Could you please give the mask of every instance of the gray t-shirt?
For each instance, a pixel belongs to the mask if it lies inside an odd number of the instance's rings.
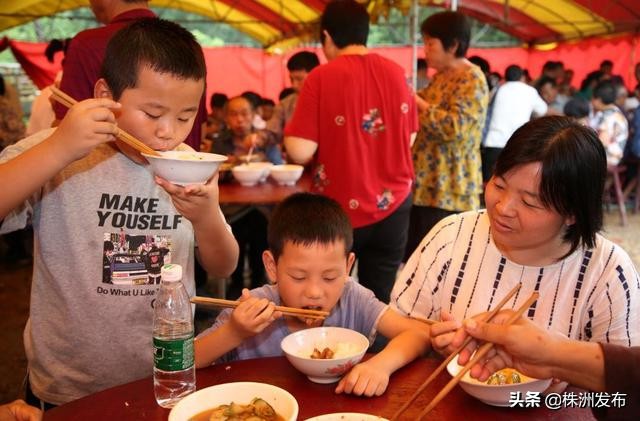
[[[183,281],[190,295],[194,294],[193,260],[194,256],[194,238],[192,224],[176,211],[167,193],[156,184],[149,169],[135,163],[109,145],[101,145],[94,149],[88,156],[69,165],[2,221],[0,234],[25,227],[30,220],[34,229],[34,264],[29,321],[23,333],[32,389],[39,398],[55,404],[61,404],[107,388],[151,375],[153,366],[152,327],[152,306],[158,286],[160,265],[171,262],[181,264],[184,271]],[[49,136],[53,128],[35,134],[2,151],[0,162],[8,161]]]
[[[359,332],[368,338],[371,344],[375,338],[379,319],[387,308],[387,305],[376,298],[373,292],[354,281],[350,278],[346,283],[341,297],[338,302],[324,322],[322,326],[330,326],[348,328]],[[286,325],[284,318],[279,318],[269,325],[265,330],[251,338],[247,339],[239,346],[218,360],[220,362],[264,357],[279,356],[283,355],[280,345],[281,341],[291,333]],[[273,285],[267,285],[251,290],[251,295],[260,298],[266,298],[278,305],[282,305],[277,287]],[[231,309],[226,309],[220,313],[213,325],[198,336],[202,337],[212,332],[228,321],[231,314]]]

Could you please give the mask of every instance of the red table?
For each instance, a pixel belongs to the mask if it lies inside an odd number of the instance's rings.
[[[336,395],[333,391],[337,384],[325,385],[313,383],[289,364],[285,357],[277,357],[240,361],[212,366],[197,371],[197,390],[216,384],[239,381],[252,381],[269,383],[287,390],[298,400],[300,420],[326,413],[341,412],[360,412],[380,415],[388,419],[439,364],[439,360],[428,358],[419,359],[398,371],[391,377],[388,389],[381,397],[365,398],[349,395]],[[154,399],[152,378],[147,378],[100,392],[55,408],[45,413],[45,421],[98,420],[166,420],[170,410],[159,407]],[[465,393],[460,387],[455,387],[435,409],[428,415],[428,419],[439,420],[563,420],[593,420],[590,410],[583,408],[563,408],[557,411],[544,408],[498,408],[486,405]],[[409,410],[404,413],[403,420],[414,420],[431,399],[451,378],[446,372],[441,373]]]
[[[284,186],[278,185],[270,176],[265,183],[260,183],[254,186],[243,186],[234,180],[227,181],[219,183],[219,203],[224,204],[253,205],[272,205],[280,202],[290,195],[297,192],[305,192],[310,190],[312,181],[311,175],[306,171],[294,186]]]

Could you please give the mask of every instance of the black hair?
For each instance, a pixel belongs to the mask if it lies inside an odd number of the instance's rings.
[[[599,67],[601,68],[605,66],[610,67],[611,67],[613,66],[613,62],[610,60],[606,59],[601,62]]]
[[[613,82],[609,80],[603,80],[597,84],[593,91],[593,98],[600,99],[604,105],[614,104],[616,97],[616,88]]]
[[[369,32],[369,15],[364,5],[352,0],[339,0],[330,2],[325,8],[321,17],[320,24],[320,35],[321,43],[324,44],[324,30],[328,32],[337,48],[341,49],[351,45],[366,45]]]
[[[607,168],[605,150],[595,131],[565,116],[546,116],[528,122],[515,131],[507,143],[496,161],[494,175],[501,176],[519,166],[539,161],[542,165],[539,192],[541,201],[546,208],[554,210],[564,217],[573,217],[576,222],[566,228],[563,240],[571,245],[570,251],[563,258],[571,254],[581,245],[592,249],[595,245],[596,235],[602,227],[603,219],[602,201]]]
[[[62,51],[65,55],[67,50],[70,43],[70,37],[65,39],[52,39],[48,44],[44,51],[45,56],[49,62],[54,63],[55,53]]]
[[[301,51],[291,56],[287,62],[287,69],[290,71],[296,71],[303,70],[309,72],[320,64],[318,57],[315,53],[307,51]]]
[[[505,80],[508,81],[520,81],[523,75],[523,70],[520,66],[516,65],[509,65],[505,71]]]
[[[279,94],[278,98],[280,102],[281,101],[288,96],[296,92],[294,88],[290,87],[285,87],[287,88],[283,88]]]
[[[566,103],[563,109],[563,112],[566,116],[571,117],[578,119],[583,118],[588,116],[590,111],[590,107],[589,103],[586,99],[578,97],[574,97]]]
[[[268,229],[268,242],[269,248],[276,261],[282,253],[286,242],[290,241],[294,244],[311,245],[316,243],[327,244],[342,240],[345,246],[345,257],[350,252],[353,244],[353,230],[348,217],[345,212],[335,200],[322,195],[307,193],[297,193],[288,197],[275,208],[270,219]]]
[[[212,109],[215,108],[223,108],[225,104],[228,100],[228,98],[226,94],[215,92],[217,93],[213,93],[210,99],[210,106]]]
[[[488,61],[480,56],[474,55],[475,56],[468,57],[468,60],[479,67],[486,76],[490,73],[490,65]]]
[[[454,53],[455,57],[461,58],[465,56],[469,46],[471,34],[471,25],[468,19],[462,13],[451,11],[444,11],[430,16],[423,21],[421,25],[421,34],[429,37],[438,38],[446,51],[457,43],[457,47]]]
[[[4,96],[6,91],[5,81],[3,76],[0,73],[0,96]]]
[[[269,106],[275,106],[275,102],[271,99],[267,98],[261,98],[260,104],[261,106],[265,105]]]
[[[247,99],[251,104],[253,109],[257,109],[257,108],[260,104],[262,97],[258,94],[256,92],[250,91],[246,91],[241,94],[241,96]]]
[[[426,69],[428,68],[428,64],[425,58],[418,58],[416,64],[418,70]]]
[[[147,66],[154,71],[173,75],[181,79],[204,80],[206,75],[206,67],[202,49],[192,34],[180,25],[166,20],[155,18],[145,18],[136,21],[117,32],[108,43],[100,74],[105,80],[110,89],[115,100],[118,100],[125,89],[133,88],[137,85],[139,71],[142,66]]]
[[[547,76],[544,76],[542,77],[536,81],[535,86],[534,86],[539,93],[541,92],[542,87],[548,84],[551,84],[552,88],[557,86],[557,84],[556,80],[552,78]]]
[[[604,73],[598,70],[588,73],[581,83],[580,91],[581,90],[582,91],[588,88],[591,84],[595,83],[597,84],[600,80],[604,74]]]

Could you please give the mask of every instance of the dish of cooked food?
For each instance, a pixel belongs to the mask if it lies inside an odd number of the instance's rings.
[[[486,384],[491,385],[499,385],[518,384],[526,381],[526,377],[514,369],[510,368],[505,368],[494,373],[487,379]]]
[[[321,351],[314,347],[314,349],[311,355],[310,354],[310,358],[315,359],[329,359],[333,358],[335,353],[334,352],[331,348],[327,347],[326,347]]]
[[[261,398],[255,398],[248,404],[244,405],[233,402],[227,405],[220,405],[214,408],[202,412],[191,418],[190,421],[280,421],[285,421],[283,417],[277,413],[271,405]]]

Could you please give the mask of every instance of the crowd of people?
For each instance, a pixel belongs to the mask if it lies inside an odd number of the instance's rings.
[[[194,341],[197,368],[231,360],[281,355],[280,340],[289,333],[320,324],[356,329],[378,345],[374,357],[356,366],[338,383],[335,392],[377,397],[385,392],[392,372],[430,351],[447,356],[469,336],[497,343],[497,349],[471,371],[482,380],[496,370],[509,365],[531,376],[553,377],[588,389],[627,392],[629,405],[599,415],[630,419],[640,409],[638,354],[640,347],[640,276],[625,250],[601,235],[608,168],[633,159],[640,128],[639,88],[631,97],[606,61],[576,89],[571,88],[571,72],[560,62],[547,62],[538,80],[529,80],[527,71],[514,63],[505,70],[504,81],[480,57],[466,57],[471,37],[471,23],[462,13],[447,11],[431,15],[421,24],[426,64],[436,71],[430,79],[423,73],[416,93],[407,86],[404,69],[367,49],[370,17],[364,5],[352,0],[329,2],[320,18],[320,39],[327,63],[322,65],[314,53],[302,51],[288,59],[291,88],[275,103],[249,91],[230,98],[219,92],[210,97],[211,115],[204,117],[205,66],[203,52],[193,36],[180,25],[155,17],[144,1],[91,1],[95,15],[107,26],[77,34],[67,49],[61,87],[81,100],[68,111],[56,110],[57,125],[10,144],[0,154],[0,178],[13,180],[0,193],[0,234],[34,225],[35,247],[30,316],[24,335],[28,366],[26,401],[43,410],[152,374],[151,325],[153,294],[136,294],[134,299],[96,292],[105,278],[106,254],[127,238],[113,211],[165,216],[175,224],[161,229],[142,227],[126,234],[162,239],[166,254],[185,268],[183,280],[190,295],[194,295],[196,260],[212,277],[231,277],[237,308],[226,310]],[[155,150],[190,150],[190,146],[241,161],[250,154],[274,163],[293,162],[309,165],[314,191],[292,195],[274,208],[231,208],[219,204],[217,174],[204,185],[178,187],[147,172],[144,157],[116,138],[117,128],[124,129]],[[489,324],[477,319],[520,282],[522,290],[507,305],[516,308],[534,291],[542,296],[513,326],[502,325],[508,311]],[[277,305],[328,311],[330,315],[322,322],[281,317]],[[42,414],[18,400],[0,408],[0,416],[35,420]],[[142,285],[117,285],[113,288],[157,289],[157,275]],[[244,285],[245,254],[251,270],[251,285]],[[474,340],[460,357],[468,358],[478,344]],[[416,316],[438,320],[430,326],[415,320]],[[67,265],[69,261],[82,262],[83,270]],[[590,368],[589,377],[580,371],[582,363]]]

